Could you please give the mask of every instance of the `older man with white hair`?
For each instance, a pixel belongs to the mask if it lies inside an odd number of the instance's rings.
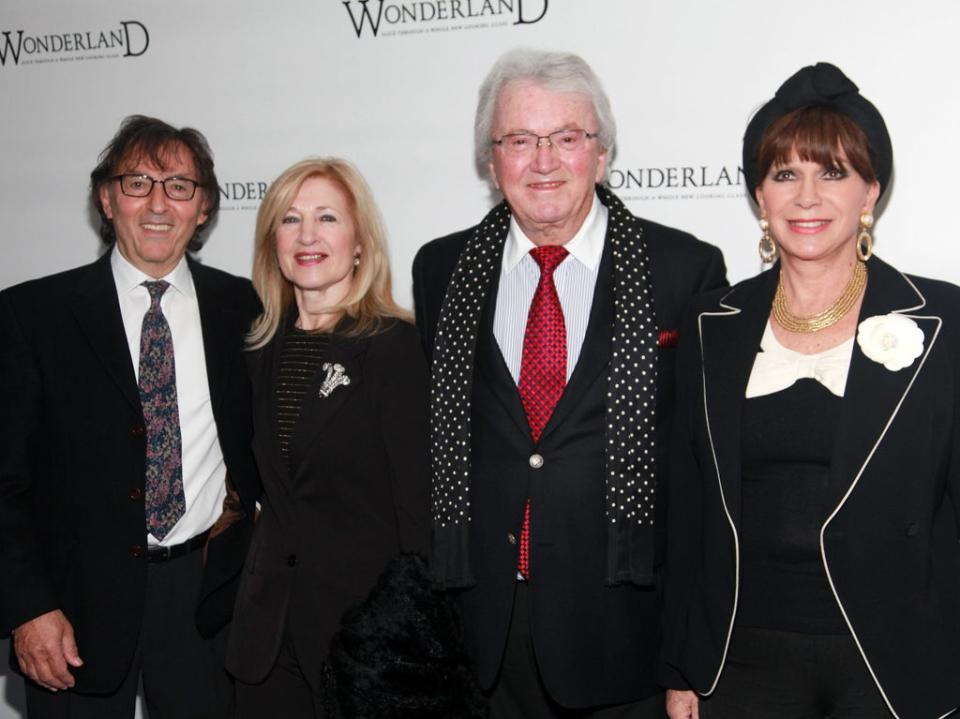
[[[674,349],[682,311],[692,295],[726,284],[722,253],[687,234],[634,216],[603,184],[617,134],[608,98],[590,67],[575,54],[517,50],[500,57],[481,87],[475,127],[478,159],[504,198],[477,226],[427,243],[414,261],[414,286],[418,323],[432,366],[433,573],[437,583],[457,593],[463,610],[467,645],[495,717],[663,717],[663,698],[654,678],[660,633],[660,594],[664,507],[656,487],[665,475],[667,440],[673,414]]]

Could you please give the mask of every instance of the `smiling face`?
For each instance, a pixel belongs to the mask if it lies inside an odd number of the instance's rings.
[[[125,259],[149,276],[156,278],[164,277],[180,262],[198,226],[206,221],[206,194],[203,188],[198,187],[193,199],[184,201],[172,200],[167,197],[160,182],[155,183],[151,192],[145,197],[131,197],[122,193],[119,180],[109,180],[100,185],[99,196],[104,213],[113,223],[118,249]],[[135,153],[120,162],[114,174],[143,174],[158,180],[175,177],[197,180],[195,161],[183,145],[175,145],[165,154],[162,168]]]
[[[879,194],[879,183],[868,183],[850,167],[841,147],[836,166],[825,166],[813,161],[802,161],[794,151],[786,163],[773,165],[757,189],[757,200],[784,259],[814,260],[854,256],[860,214],[873,211]]]
[[[356,238],[356,228],[347,198],[339,186],[324,177],[311,177],[304,181],[283,217],[276,231],[276,253],[280,270],[284,277],[293,284],[298,303],[301,308],[314,303],[330,306],[337,304],[347,295],[352,283],[355,259],[360,256],[361,248]]]
[[[503,194],[523,232],[536,244],[564,244],[576,234],[589,212],[595,191],[594,185],[602,179],[608,154],[594,137],[587,140],[583,148],[576,151],[564,151],[552,146],[544,139],[539,148],[526,155],[509,154],[502,146],[494,146],[490,170],[494,183]],[[530,81],[518,80],[506,84],[498,96],[492,127],[492,141],[510,133],[526,132],[542,137],[564,129],[582,129],[592,134],[597,132],[597,119],[589,96],[573,92],[552,92]]]

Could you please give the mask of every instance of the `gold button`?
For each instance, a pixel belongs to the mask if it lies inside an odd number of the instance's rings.
[[[544,463],[544,458],[539,454],[534,453],[529,458],[529,466],[534,469],[538,469],[542,467]]]

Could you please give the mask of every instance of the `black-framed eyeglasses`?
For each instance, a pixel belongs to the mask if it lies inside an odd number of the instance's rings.
[[[590,133],[582,129],[566,129],[557,131],[545,136],[539,136],[533,133],[523,132],[509,133],[496,140],[492,140],[491,143],[514,155],[524,155],[531,154],[540,148],[542,141],[546,141],[551,146],[564,151],[575,152],[583,149],[588,139],[597,138],[597,133]]]
[[[122,194],[133,197],[145,197],[151,194],[156,183],[161,184],[167,197],[172,200],[179,201],[188,201],[193,199],[199,183],[192,179],[180,177],[169,177],[162,180],[156,179],[144,174],[122,174],[111,177],[110,180],[119,180]]]

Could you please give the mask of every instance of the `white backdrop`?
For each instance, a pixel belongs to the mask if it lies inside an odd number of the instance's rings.
[[[876,252],[903,270],[960,283],[960,262],[948,211],[957,201],[953,180],[960,161],[960,92],[956,88],[960,4],[949,0],[809,0],[797,6],[761,0],[719,2],[616,0],[228,0],[146,2],[142,0],[2,0],[0,24],[0,287],[93,261],[101,251],[87,194],[88,171],[124,116],[139,112],[201,129],[212,144],[223,195],[221,214],[200,257],[207,263],[248,276],[255,214],[262,190],[283,168],[307,155],[339,154],[357,163],[371,184],[388,226],[398,298],[410,305],[409,265],[417,248],[431,238],[476,223],[491,205],[491,194],[473,166],[472,125],[477,86],[497,55],[517,45],[578,51],[606,83],[620,130],[610,183],[636,214],[685,229],[723,248],[732,282],[758,272],[756,218],[739,181],[740,142],[748,117],[797,68],[823,59],[839,65],[884,113],[895,147],[895,180],[878,214]],[[20,683],[0,668],[0,719],[11,719],[24,713]]]

